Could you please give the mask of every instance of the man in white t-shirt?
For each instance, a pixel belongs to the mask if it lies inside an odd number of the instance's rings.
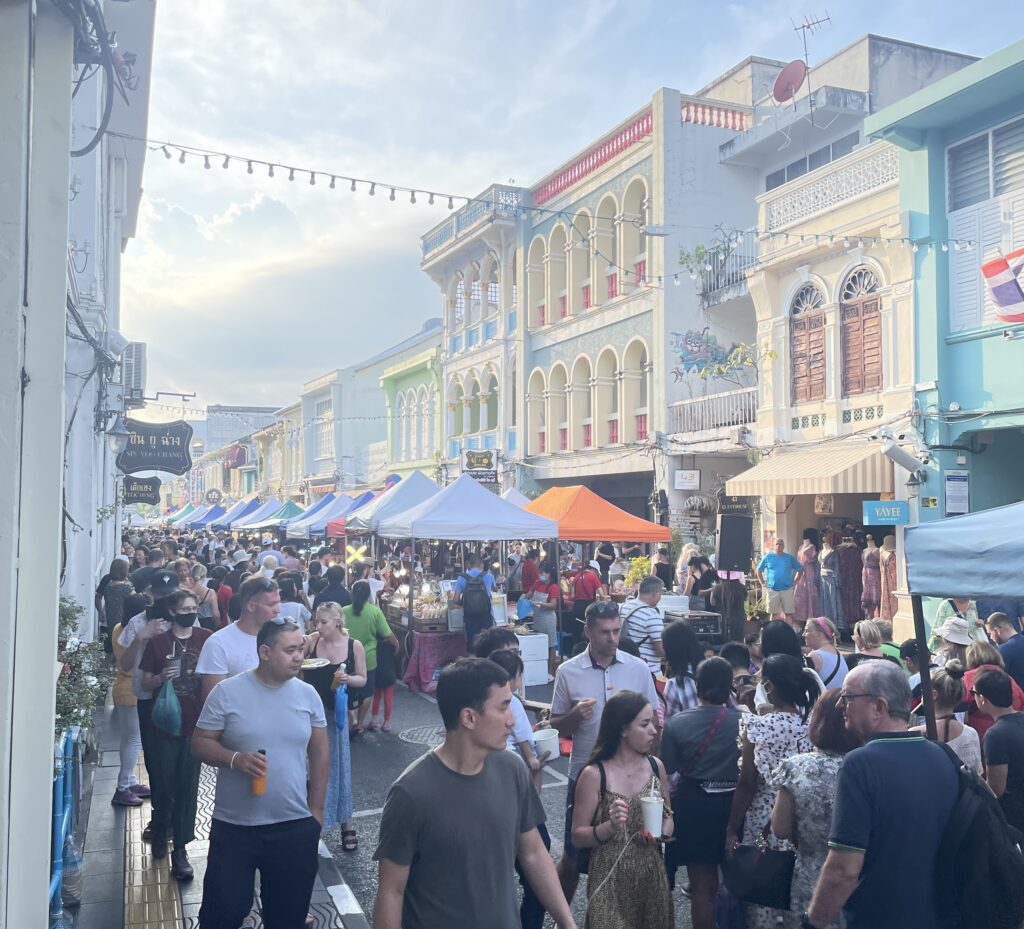
[[[280,595],[277,583],[271,579],[257,576],[249,579],[242,584],[239,592],[240,614],[239,620],[215,632],[204,644],[197,663],[196,672],[202,676],[202,694],[205,702],[211,691],[220,681],[256,667],[259,662],[256,643],[257,634],[266,623],[278,616],[280,609]]]
[[[641,581],[638,588],[638,597],[623,604],[620,611],[622,619],[623,631],[639,648],[640,656],[647,664],[652,673],[656,675],[661,673],[661,664],[664,654],[662,639],[664,620],[657,607],[665,587],[657,576],[648,576]]]

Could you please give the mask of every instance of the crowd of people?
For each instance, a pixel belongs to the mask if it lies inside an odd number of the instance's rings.
[[[958,770],[951,757],[984,779],[1006,823],[1024,832],[1024,641],[1017,612],[980,612],[970,600],[944,603],[926,654],[914,639],[896,645],[888,620],[862,620],[853,627],[851,653],[831,619],[813,616],[799,630],[784,618],[728,631],[725,645],[702,642],[685,620],[666,621],[658,606],[667,589],[698,597],[729,596],[728,584],[702,556],[689,554],[684,578],[673,573],[666,553],[656,552],[632,599],[614,595],[605,577],[628,542],[570,572],[515,545],[504,577],[510,598],[529,598],[535,630],[549,634],[554,685],[550,711],[532,724],[520,696],[523,670],[517,635],[489,614],[466,617],[471,654],[441,669],[435,691],[446,739],[401,774],[388,793],[374,856],[380,865],[374,929],[424,929],[435,926],[539,929],[548,913],[559,927],[574,926],[571,906],[581,874],[588,874],[586,926],[595,929],[674,926],[672,890],[683,867],[694,928],[936,926],[935,857],[958,802]],[[97,608],[118,669],[113,695],[121,740],[121,766],[113,803],[133,807],[150,798],[153,814],[144,834],[155,860],[169,856],[173,876],[189,881],[201,763],[219,768],[200,926],[239,926],[250,909],[257,870],[265,925],[300,926],[306,920],[321,829],[338,827],[345,851],[359,847],[353,824],[350,740],[366,729],[389,729],[399,646],[376,600],[395,579],[388,563],[344,566],[334,553],[210,535],[128,539],[97,590]],[[550,727],[568,744],[565,832],[556,862],[540,799],[543,769],[559,755],[538,749],[538,734]],[[735,890],[750,848],[790,855],[793,862],[784,907]],[[454,596],[470,615],[478,587],[489,598],[496,581],[485,560],[467,554]],[[939,745],[925,737],[920,670],[929,668]],[[557,638],[569,615],[581,620],[570,658]],[[136,783],[134,763],[143,749],[149,786]]]

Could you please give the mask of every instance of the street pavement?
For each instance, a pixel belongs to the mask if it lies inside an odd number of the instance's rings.
[[[378,834],[381,813],[390,786],[406,767],[442,740],[443,729],[435,701],[428,695],[414,693],[399,684],[395,690],[391,733],[366,732],[352,741],[352,772],[355,821],[359,844],[357,852],[344,852],[341,847],[340,830],[329,830],[324,837],[344,878],[369,919],[376,890],[376,865],[372,857]],[[552,840],[552,853],[556,859],[561,854],[564,831],[564,808],[568,759],[563,758],[546,769],[542,799]],[[675,896],[676,926],[685,929],[690,926],[688,902],[677,888]],[[573,904],[578,926],[582,929],[585,916],[586,880],[583,876]],[[535,699],[542,698],[543,690],[530,688],[528,696]],[[549,916],[545,926],[554,926]]]

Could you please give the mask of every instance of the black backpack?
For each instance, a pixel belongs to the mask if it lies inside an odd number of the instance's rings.
[[[460,575],[466,583],[462,594],[462,602],[465,618],[478,619],[491,616],[491,600],[482,574],[475,576],[467,574]]]
[[[940,744],[958,768],[958,799],[939,845],[935,872],[939,929],[1018,929],[1024,921],[1024,857],[1019,846],[1022,834],[1008,823],[997,799],[975,771],[963,764],[954,751],[944,744]]]

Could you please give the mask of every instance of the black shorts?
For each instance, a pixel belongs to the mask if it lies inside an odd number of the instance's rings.
[[[356,709],[366,700],[372,699],[375,688],[376,669],[367,671],[367,680],[366,685],[358,690],[349,690],[348,695],[350,709]]]
[[[725,859],[725,835],[730,817],[734,791],[709,793],[702,789],[700,781],[689,778],[683,778],[673,794],[674,841],[666,845],[666,865],[671,875],[680,865],[697,864],[721,864]]]

